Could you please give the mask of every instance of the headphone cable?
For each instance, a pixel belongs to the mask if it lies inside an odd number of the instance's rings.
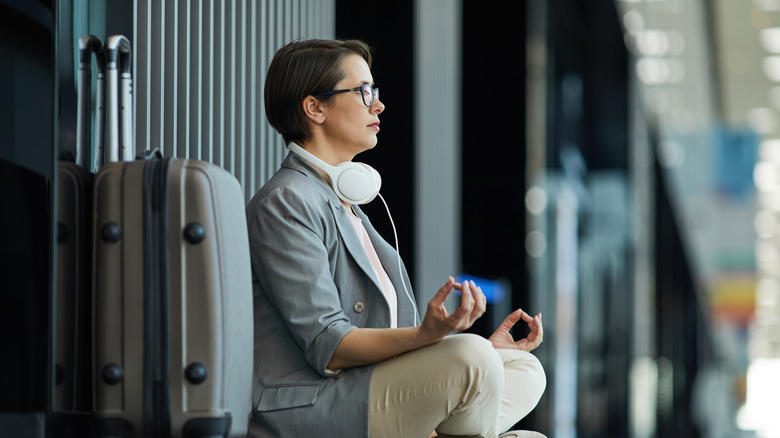
[[[412,298],[410,293],[405,283],[400,255],[399,241],[395,225],[387,203],[383,196],[379,193],[377,194],[382,201],[388,214],[391,224],[395,240],[396,248],[399,273],[404,290],[415,311],[415,324],[419,324],[419,312],[415,302]]]

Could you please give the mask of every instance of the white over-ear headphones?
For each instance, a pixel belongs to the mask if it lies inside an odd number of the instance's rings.
[[[340,199],[351,204],[365,204],[373,200],[377,195],[381,187],[381,177],[377,171],[367,164],[355,162],[344,162],[334,166],[326,163],[292,141],[288,147],[294,153],[324,171],[330,178],[331,187]]]

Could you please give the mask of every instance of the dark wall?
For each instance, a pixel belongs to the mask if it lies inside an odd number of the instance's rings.
[[[375,82],[380,88],[380,99],[387,107],[380,116],[381,128],[378,145],[372,150],[359,155],[355,160],[364,162],[376,168],[383,177],[382,193],[387,202],[397,229],[401,254],[410,276],[414,277],[414,157],[414,95],[413,4],[411,0],[386,1],[378,0],[337,0],[336,5],[336,36],[340,39],[356,38],[366,42],[375,49],[372,72]],[[395,243],[391,224],[381,200],[377,199],[362,207],[380,234],[390,243]]]
[[[499,14],[481,2],[465,1],[463,6],[462,163],[463,270],[471,275],[509,280],[515,294],[513,306],[527,303],[524,241],[525,211],[523,200],[525,189],[525,110],[524,91],[525,57],[523,8],[510,14]],[[375,166],[383,176],[383,195],[387,198],[398,230],[402,255],[411,273],[415,265],[413,249],[414,137],[414,10],[412,1],[385,2],[381,1],[338,0],[336,32],[338,38],[358,38],[366,41],[375,48],[374,79],[381,89],[381,98],[387,107],[381,117],[382,127],[377,148],[360,155],[358,159]],[[364,207],[374,224],[387,240],[392,242],[393,234],[381,203],[374,202]],[[474,330],[481,333],[489,328],[476,326]],[[375,18],[366,24],[366,16]]]
[[[481,2],[465,1],[463,7],[462,162],[463,270],[473,276],[508,279],[515,294],[514,305],[523,305],[527,302],[524,241],[525,211],[523,200],[525,188],[525,126],[524,75],[525,71],[524,16],[522,9],[511,14],[499,14]],[[377,148],[360,155],[358,159],[376,167],[383,176],[382,193],[389,203],[398,231],[402,256],[412,276],[414,265],[414,103],[414,10],[412,1],[340,0],[336,2],[336,34],[338,38],[360,38],[376,49],[372,75],[381,90],[381,98],[387,107],[381,117],[382,127]],[[376,201],[364,207],[379,231],[388,241],[393,242],[392,230],[381,202]],[[489,317],[473,329],[481,334],[489,328],[478,326],[483,323],[490,325]],[[364,17],[374,17],[368,24]]]
[[[563,174],[586,190],[592,174],[602,171],[620,171],[629,179],[628,154],[628,54],[623,41],[623,33],[614,0],[556,0],[547,3],[548,79],[547,101],[549,106],[547,133],[546,158],[549,171]],[[580,438],[630,435],[627,396],[631,336],[629,316],[633,298],[628,277],[616,278],[614,283],[600,272],[588,272],[593,277],[598,278],[598,286],[590,291],[591,295],[580,295],[580,308],[599,308],[600,313],[609,317],[604,320],[579,319],[577,384],[578,395],[576,427]],[[581,197],[579,237],[583,245],[595,236],[587,235],[587,221],[599,219],[592,215],[586,197]],[[631,248],[623,248],[617,255],[630,267]],[[596,262],[592,257],[580,261],[582,269],[587,269]],[[583,334],[600,332],[600,336]]]
[[[49,328],[52,263],[52,191],[54,151],[54,89],[55,81],[53,23],[54,12],[50,3],[34,1],[26,2],[0,2],[0,128],[0,241],[0,348],[3,360],[0,368],[0,412],[22,412],[45,411],[47,407],[50,368],[48,363],[50,335]]]
[[[525,69],[525,7],[515,7],[500,14],[502,2],[492,2],[494,7],[488,6],[485,2],[463,1],[463,46],[462,179],[463,270],[469,274],[492,279],[503,278],[510,282],[513,295],[511,306],[525,308],[528,303],[525,242],[525,215],[524,196],[526,188]],[[488,336],[493,330],[489,308],[487,316],[477,321],[473,331]]]
[[[670,389],[659,394],[657,417],[657,436],[661,438],[685,436],[695,438],[703,435],[690,415],[679,415],[680,411],[687,413],[694,411],[693,396],[698,371],[710,359],[714,357],[707,326],[709,319],[697,294],[688,255],[667,186],[666,175],[657,159],[654,163],[655,191],[655,279],[656,301],[655,305],[656,331],[656,353],[659,360],[659,378],[661,387]]]
[[[561,166],[560,151],[568,147],[579,150],[590,170],[615,169],[628,170],[628,54],[623,41],[623,33],[613,0],[557,0],[548,4],[548,40],[550,44],[550,79],[552,84],[549,99],[552,109],[549,129],[548,162],[553,169]]]

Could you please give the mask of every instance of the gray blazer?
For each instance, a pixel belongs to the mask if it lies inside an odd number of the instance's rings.
[[[325,369],[341,339],[354,328],[388,328],[390,321],[389,308],[376,275],[348,216],[348,212],[320,174],[295,154],[289,154],[277,172],[254,196],[247,208],[254,295],[255,341],[255,358],[253,400],[254,409],[250,427],[252,436],[273,437],[368,437],[368,386],[374,366],[350,368],[334,374]],[[380,236],[360,209],[356,207],[380,260],[398,293],[398,327],[416,325],[417,312],[403,288],[395,249]],[[405,267],[403,273],[405,284],[411,288]]]

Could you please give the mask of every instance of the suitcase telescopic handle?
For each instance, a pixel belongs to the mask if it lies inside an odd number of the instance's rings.
[[[122,160],[129,161],[133,159],[135,154],[134,149],[132,127],[132,66],[131,62],[132,54],[130,41],[122,35],[109,36],[106,42],[106,74],[108,83],[106,96],[107,118],[105,162]]]
[[[76,163],[81,167],[91,171],[95,170],[93,162],[102,149],[102,136],[103,130],[101,117],[102,111],[103,85],[106,62],[103,43],[99,38],[93,35],[86,35],[79,38],[78,44],[79,56],[77,113],[77,136]],[[96,152],[91,148],[91,105],[92,57],[94,53],[98,70],[97,80],[98,84],[98,117],[96,141]]]

